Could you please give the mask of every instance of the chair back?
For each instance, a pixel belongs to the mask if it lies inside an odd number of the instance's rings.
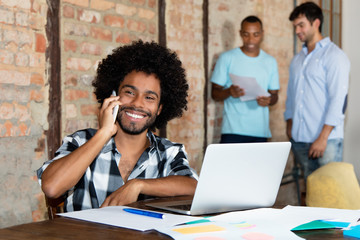
[[[48,213],[49,219],[51,219],[51,220],[58,217],[56,214],[59,213],[63,213],[64,211],[64,205],[65,197],[63,196],[53,199],[55,198],[49,198],[45,196]]]

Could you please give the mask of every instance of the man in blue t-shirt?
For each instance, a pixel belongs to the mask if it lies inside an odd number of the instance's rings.
[[[247,16],[241,23],[240,35],[243,42],[242,46],[223,53],[220,55],[211,78],[212,86],[212,98],[217,101],[224,101],[224,106],[221,143],[266,142],[271,136],[269,124],[269,110],[268,106],[274,105],[278,100],[279,80],[277,64],[276,59],[260,49],[260,45],[263,39],[263,30],[261,20],[255,16]],[[242,77],[248,77],[255,78],[257,82],[262,88],[270,93],[270,96],[257,96],[256,99],[244,101],[240,97],[246,95],[246,93],[242,86],[234,85],[230,78],[230,74],[236,75]]]

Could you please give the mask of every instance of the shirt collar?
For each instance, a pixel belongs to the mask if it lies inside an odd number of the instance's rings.
[[[115,152],[116,146],[115,141],[113,136],[104,146],[102,150],[103,154],[104,153],[114,150]],[[158,144],[155,136],[149,129],[147,133],[147,138],[149,139],[150,145],[150,150],[152,150],[154,148],[158,149]]]
[[[318,48],[322,48],[326,46],[326,45],[330,43],[330,38],[328,37],[326,37],[316,43],[314,51],[315,50]],[[306,56],[308,54],[308,50],[306,44],[304,43],[302,47],[302,49]]]

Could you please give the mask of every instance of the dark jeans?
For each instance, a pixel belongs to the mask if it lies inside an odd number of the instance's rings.
[[[267,142],[267,138],[257,137],[249,136],[234,134],[222,134],[221,137],[220,143],[246,143],[263,142]]]

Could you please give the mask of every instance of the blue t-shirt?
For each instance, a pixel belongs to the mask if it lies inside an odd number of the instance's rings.
[[[231,86],[232,82],[229,76],[230,73],[236,75],[244,77],[253,77],[264,90],[279,90],[279,77],[276,59],[260,49],[260,54],[256,57],[250,57],[244,54],[240,48],[235,48],[220,55],[211,78],[211,82],[224,87],[225,89]],[[260,106],[258,105],[256,100],[245,101],[241,101],[240,98],[233,98],[231,96],[224,101],[224,107],[222,127],[222,134],[235,134],[269,138],[271,135],[269,124],[269,108]]]

